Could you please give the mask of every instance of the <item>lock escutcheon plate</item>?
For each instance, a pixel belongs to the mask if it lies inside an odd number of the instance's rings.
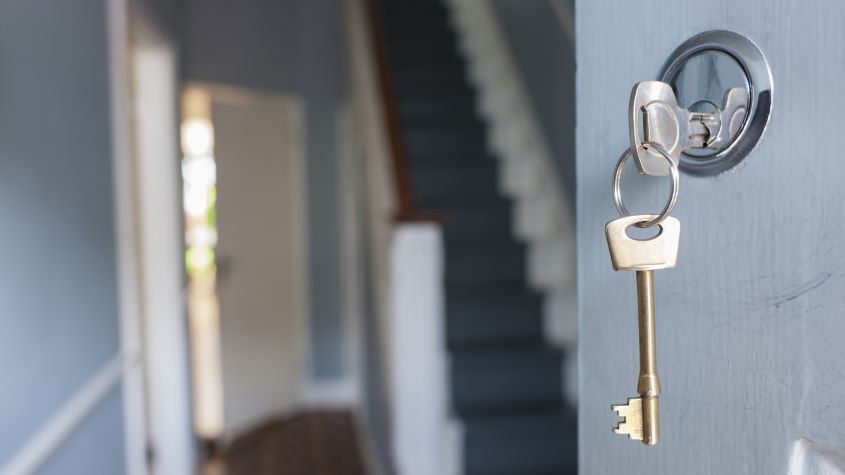
[[[731,101],[728,95],[731,89],[739,89],[747,93],[747,108],[733,107],[732,113],[722,119],[721,127],[727,137],[726,143],[717,147],[688,150],[679,154],[679,169],[692,175],[709,176],[722,173],[741,163],[754,149],[763,137],[771,117],[773,86],[771,69],[759,47],[746,36],[728,30],[714,30],[698,34],[681,44],[669,57],[658,76],[658,80],[671,86],[680,107],[696,112],[709,112]]]

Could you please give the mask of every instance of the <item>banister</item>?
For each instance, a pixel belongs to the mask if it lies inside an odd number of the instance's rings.
[[[388,62],[382,21],[380,10],[381,0],[366,0],[368,17],[371,34],[373,54],[376,69],[378,86],[386,129],[392,170],[392,174],[397,203],[397,209],[394,217],[397,222],[424,222],[431,221],[440,222],[444,219],[442,213],[431,211],[424,211],[419,209],[415,200],[410,173],[410,169],[400,123],[396,92]]]

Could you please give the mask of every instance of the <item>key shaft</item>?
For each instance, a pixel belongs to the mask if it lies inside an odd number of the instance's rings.
[[[654,304],[653,271],[649,270],[636,271],[637,289],[640,368],[637,389],[642,398],[642,442],[648,445],[656,445],[659,440],[659,411],[658,399],[660,391],[660,385],[657,368]]]

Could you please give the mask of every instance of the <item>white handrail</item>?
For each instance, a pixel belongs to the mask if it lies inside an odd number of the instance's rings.
[[[108,362],[27,441],[0,469],[0,475],[29,475],[34,473],[47,462],[61,445],[118,385],[124,375],[140,364],[140,356],[136,354],[131,356],[118,355]]]

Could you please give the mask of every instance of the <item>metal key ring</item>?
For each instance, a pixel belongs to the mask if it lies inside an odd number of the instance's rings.
[[[677,199],[679,184],[679,175],[678,166],[665,149],[659,144],[652,142],[645,142],[642,144],[648,148],[653,148],[669,162],[670,179],[670,197],[662,211],[654,219],[633,224],[641,228],[647,228],[658,224],[664,220],[670,213],[675,205]],[[620,183],[624,165],[627,159],[633,154],[629,147],[620,157],[616,165],[613,182],[613,196],[615,205],[617,210],[621,216],[625,217],[630,215],[622,199]]]

